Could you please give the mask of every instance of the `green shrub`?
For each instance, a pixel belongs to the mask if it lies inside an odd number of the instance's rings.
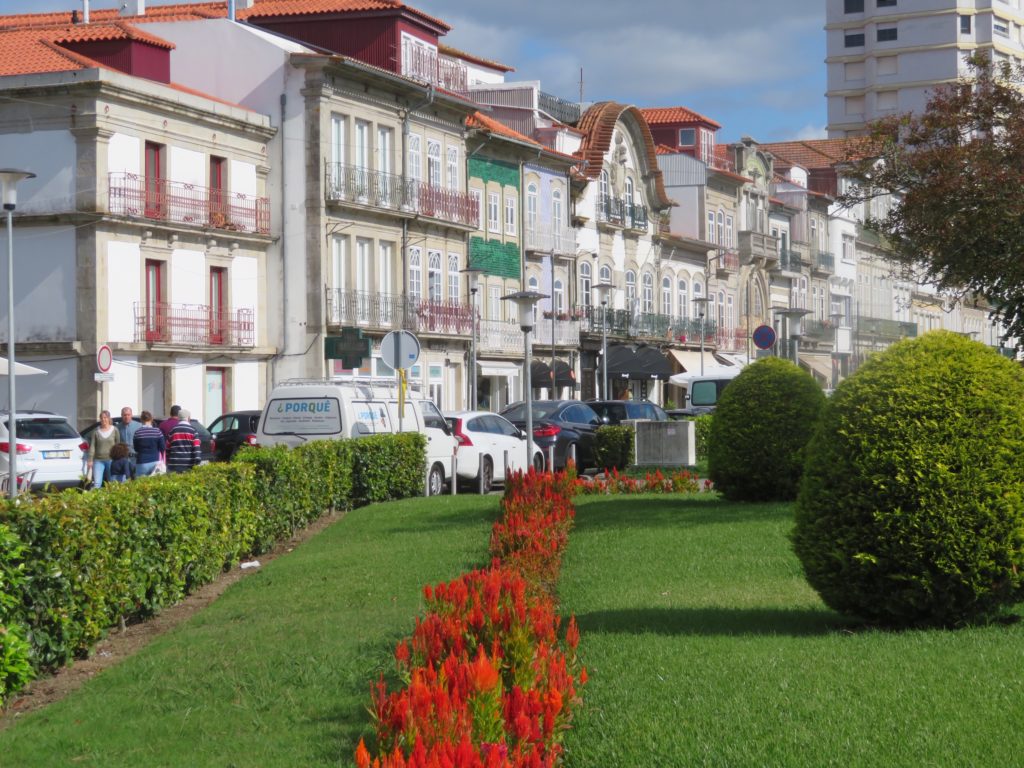
[[[690,418],[695,424],[695,452],[697,461],[707,460],[708,451],[708,442],[713,421],[713,414],[708,413]]]
[[[0,524],[0,707],[11,694],[24,686],[32,678],[32,669],[29,661],[30,647],[24,638],[24,630],[12,621],[15,611],[20,608],[24,579],[22,559],[24,548],[22,544],[7,526]]]
[[[423,495],[426,471],[426,441],[423,434],[416,432],[408,432],[395,435],[376,435],[358,439],[351,442],[353,448],[352,497],[359,502],[370,503]]]
[[[596,432],[594,447],[596,464],[599,469],[625,469],[634,463],[635,430],[632,426],[623,425],[619,426],[600,426]]]
[[[982,345],[951,333],[933,332],[913,341],[904,341],[875,356],[838,387],[823,412],[820,426],[811,443],[797,509],[793,545],[811,585],[833,609],[872,621],[892,625],[954,625],[984,617],[1021,598],[1024,557],[1024,380],[1020,367]]]
[[[796,497],[803,468],[805,448],[825,400],[823,392],[810,376],[786,360],[772,357],[760,360],[745,368],[722,392],[713,417],[708,438],[708,471],[716,489],[728,499],[756,501],[791,500]]]

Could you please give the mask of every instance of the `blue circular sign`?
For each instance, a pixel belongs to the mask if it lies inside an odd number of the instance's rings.
[[[752,341],[757,348],[764,350],[769,349],[775,345],[777,337],[774,328],[769,325],[759,325],[752,333]]]

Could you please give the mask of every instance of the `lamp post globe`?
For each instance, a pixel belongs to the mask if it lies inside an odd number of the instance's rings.
[[[509,301],[516,304],[520,327],[524,336],[523,391],[523,400],[525,409],[527,466],[531,464],[530,448],[533,437],[531,368],[531,341],[530,336],[535,323],[534,308],[539,301],[549,297],[536,291],[521,291],[503,297],[502,300]]]

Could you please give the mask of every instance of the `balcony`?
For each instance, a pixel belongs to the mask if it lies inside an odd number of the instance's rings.
[[[327,303],[328,326],[353,326],[364,327],[371,330],[386,331],[402,329],[425,334],[469,336],[472,325],[472,311],[469,305],[454,301],[399,296],[363,291],[347,291],[328,288]]]
[[[819,319],[807,317],[802,320],[802,336],[810,340],[819,341],[832,342],[835,336],[836,328],[830,320],[824,319]]]
[[[142,175],[125,172],[109,173],[109,213],[171,223],[186,224],[214,229],[259,234],[270,234],[269,199],[163,179],[148,179]]]
[[[407,77],[461,94],[468,93],[467,67],[461,60],[439,53],[435,49],[406,40],[402,44],[402,59],[401,74]]]
[[[251,348],[255,346],[255,318],[253,309],[241,309],[234,311],[222,310],[218,311],[207,305],[175,304],[161,302],[153,304],[134,303],[135,330],[134,341],[138,342],[174,346],[218,348],[222,347]]]
[[[561,227],[539,226],[526,229],[526,250],[541,253],[552,253],[556,255],[574,255],[576,251],[576,234],[575,229],[568,227]]]
[[[480,320],[478,326],[477,349],[498,353],[524,354],[524,342],[523,333],[518,323],[498,320]]]
[[[714,343],[717,351],[738,352],[745,352],[748,339],[748,334],[746,330],[742,328],[727,328],[723,327],[716,330]]]
[[[856,318],[855,333],[858,338],[872,337],[889,340],[897,340],[905,338],[913,338],[917,336],[917,323],[898,321],[887,319],[860,316]]]
[[[764,265],[768,263],[777,261],[779,251],[777,238],[770,235],[750,230],[746,230],[738,232],[738,252],[741,263],[745,265],[752,263]]]
[[[739,255],[734,249],[721,252],[714,257],[715,262],[716,276],[719,279],[726,279],[730,276],[738,273],[740,264]]]
[[[538,108],[558,121],[571,125],[575,125],[579,122],[581,115],[581,105],[576,102],[572,102],[539,90],[538,95]]]
[[[624,202],[625,214],[625,220],[624,225],[626,229],[638,232],[647,232],[649,228],[649,223],[648,210],[646,206],[636,203]]]
[[[580,324],[578,319],[569,319],[568,313],[563,317],[550,318],[550,313],[545,313],[546,316],[538,321],[534,328],[533,337],[534,344],[549,346],[553,344],[557,346],[579,346],[580,332]]]
[[[626,214],[626,204],[624,199],[614,197],[607,195],[600,195],[598,203],[597,216],[597,221],[603,223],[611,224],[617,226],[623,226]]]
[[[700,343],[701,329],[701,321],[697,318],[674,318],[668,315],[641,312],[635,313],[625,310],[607,309],[607,335],[635,339],[649,339],[670,340],[686,343]],[[601,335],[604,324],[601,306],[580,307],[577,312],[580,316],[580,332]],[[714,344],[716,325],[714,321],[706,319],[703,326],[705,343]]]
[[[794,250],[784,249],[779,249],[777,263],[770,268],[786,273],[800,275],[806,265],[802,254]]]
[[[827,252],[814,250],[811,255],[811,270],[814,275],[826,277],[834,273],[835,269],[835,263],[834,254]]]
[[[325,170],[326,184],[325,197],[328,203],[339,205],[355,205],[395,211],[405,214],[425,216],[468,228],[476,229],[479,225],[479,208],[469,194],[411,179],[404,179],[400,176],[342,163],[327,163]]]

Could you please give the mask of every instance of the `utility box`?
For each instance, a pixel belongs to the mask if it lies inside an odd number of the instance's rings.
[[[693,421],[655,421],[638,420],[625,422],[634,427],[634,452],[636,466],[652,466],[667,467],[692,466],[696,465],[695,436],[695,425]]]

